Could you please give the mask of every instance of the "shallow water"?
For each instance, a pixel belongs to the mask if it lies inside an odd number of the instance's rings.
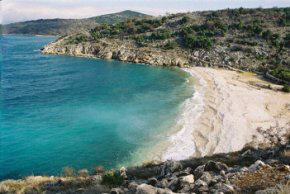
[[[44,45],[56,38],[54,37],[16,36],[1,36],[0,42],[2,57],[0,62],[1,68],[0,159],[0,179],[9,178],[16,178],[29,175],[58,175],[64,166],[70,166],[78,169],[85,168],[92,169],[99,165],[112,168],[125,164],[132,164],[136,155],[140,155],[141,150],[148,150],[159,142],[167,139],[168,132],[173,128],[180,112],[182,103],[188,98],[192,96],[192,90],[187,81],[187,74],[177,69],[155,67],[94,59],[79,58],[75,57],[42,55],[39,50]],[[142,155],[146,158],[146,151]]]

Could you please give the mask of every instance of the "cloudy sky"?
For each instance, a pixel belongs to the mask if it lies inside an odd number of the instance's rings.
[[[212,10],[228,8],[249,7],[285,7],[290,6],[290,0],[4,0],[0,1],[0,23],[7,23],[44,18],[83,18],[126,10],[134,10],[153,15],[160,15],[168,13],[203,10]]]

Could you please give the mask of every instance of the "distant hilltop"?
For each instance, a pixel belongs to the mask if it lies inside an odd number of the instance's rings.
[[[82,19],[58,19],[60,18],[52,19],[42,19],[30,21],[21,22],[13,23],[1,26],[0,29],[3,33],[8,34],[20,34],[41,35],[65,35],[74,33],[82,31],[86,31],[96,27],[99,24],[105,24],[103,23],[112,24],[124,20],[129,19],[147,17],[151,17],[151,16],[141,13],[129,10],[125,10],[125,11],[109,14]]]

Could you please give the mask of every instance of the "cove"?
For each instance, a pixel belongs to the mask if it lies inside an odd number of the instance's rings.
[[[145,150],[149,151],[161,141],[165,141],[168,137],[169,132],[174,127],[184,101],[192,96],[192,89],[188,83],[188,75],[179,69],[171,68],[154,67],[140,64],[130,64],[114,61],[63,56],[51,56],[41,54],[40,49],[46,44],[53,41],[56,37],[22,36],[6,35],[0,37],[1,52],[2,54],[0,64],[1,69],[0,140],[0,179],[15,178],[32,175],[58,175],[66,165],[77,169],[93,169],[97,166],[103,166],[107,168],[113,168],[123,165],[130,165],[136,161],[136,155],[139,161],[146,158]]]

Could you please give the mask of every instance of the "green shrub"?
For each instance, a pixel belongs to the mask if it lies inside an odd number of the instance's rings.
[[[171,34],[170,31],[169,31],[165,29],[160,29],[162,30],[159,30],[155,32],[152,33],[150,37],[151,39],[156,40],[165,40],[169,38],[170,38]]]
[[[290,82],[290,69],[286,67],[277,67],[277,68],[271,71],[270,73],[274,76],[285,81],[286,81]]]
[[[102,178],[102,183],[106,185],[113,186],[118,186],[122,184],[124,180],[124,177],[118,172],[108,171],[110,172],[105,173]]]
[[[188,48],[193,49],[200,48],[204,49],[208,49],[212,48],[213,44],[213,40],[210,38],[205,36],[201,36],[187,35],[185,38],[185,43],[187,47]]]
[[[174,40],[170,41],[168,41],[164,46],[165,49],[173,49],[177,47],[178,46],[176,41]]]
[[[290,86],[287,84],[285,84],[282,89],[282,91],[289,93],[290,91]]]
[[[189,22],[190,18],[188,16],[184,16],[180,21],[181,24],[185,24]]]
[[[284,45],[285,47],[290,48],[290,33],[287,33],[284,39]]]
[[[268,29],[268,30],[262,32],[262,35],[263,39],[267,40],[267,41],[271,39],[273,35],[273,32],[272,31]]]

